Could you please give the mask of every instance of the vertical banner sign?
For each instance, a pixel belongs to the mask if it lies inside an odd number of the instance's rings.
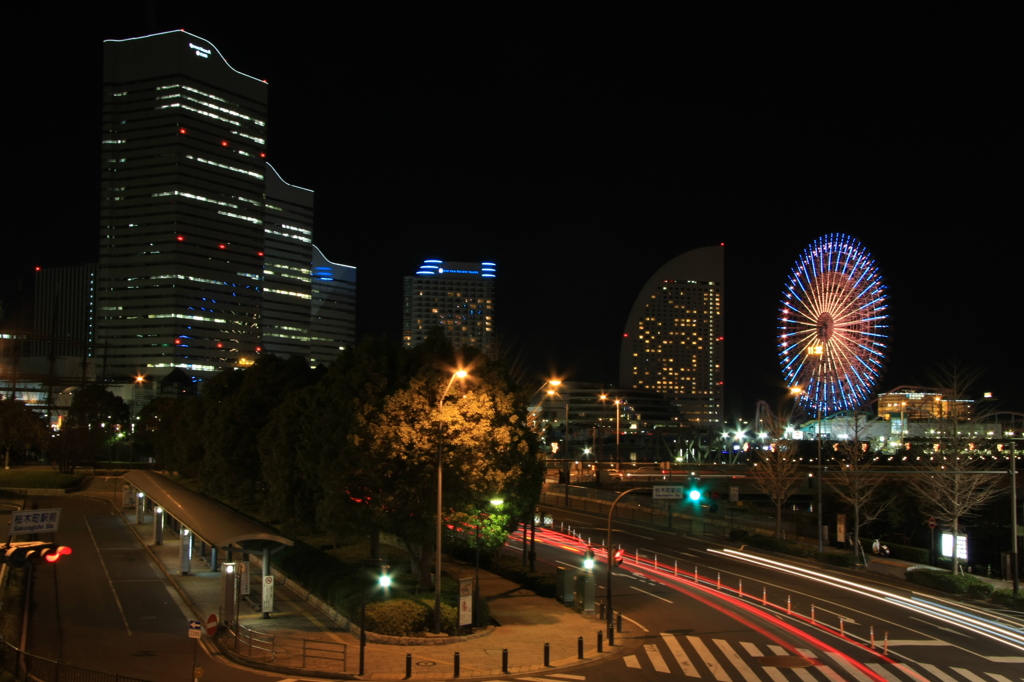
[[[729,501],[733,503],[739,502],[739,486],[729,486]]]
[[[459,582],[460,595],[459,602],[459,626],[472,625],[473,616],[472,596],[473,590],[473,578],[462,578]]]
[[[846,536],[846,517],[845,513],[838,513],[837,516],[837,541],[843,541]]]
[[[268,575],[263,578],[262,608],[262,612],[269,613],[273,611],[274,595],[274,575]]]
[[[236,570],[238,575],[239,585],[239,595],[250,595],[250,565],[248,561],[241,561],[236,564]]]

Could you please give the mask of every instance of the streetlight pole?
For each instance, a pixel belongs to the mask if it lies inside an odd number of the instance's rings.
[[[440,397],[438,403],[438,449],[437,472],[437,494],[436,527],[435,586],[434,625],[434,634],[440,634],[441,616],[441,600],[442,536],[442,487],[443,453],[443,423],[442,414],[443,402],[456,378],[463,379],[467,376],[466,370],[457,370],[451,377]]]
[[[1010,463],[1011,485],[1011,523],[1012,535],[1011,568],[1013,575],[1013,594],[1015,601],[1019,596],[1020,587],[1019,574],[1019,568],[1017,530],[1017,500],[1016,491],[1017,485],[1015,461],[1016,455],[1015,441],[1011,441],[1011,458]]]
[[[606,604],[607,626],[609,641],[611,643],[614,637],[614,621],[612,596],[612,576],[614,564],[614,552],[612,544],[612,520],[615,507],[620,500],[627,494],[640,490],[645,490],[642,488],[634,488],[625,491],[619,494],[610,507],[608,517],[606,548],[607,549]]]

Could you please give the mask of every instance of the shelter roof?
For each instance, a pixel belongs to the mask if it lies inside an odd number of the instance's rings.
[[[278,534],[274,529],[262,524],[203,495],[192,491],[155,472],[146,470],[136,470],[125,473],[124,479],[145,494],[172,516],[213,546],[224,547],[250,540],[266,540],[290,546],[294,544],[291,540]]]

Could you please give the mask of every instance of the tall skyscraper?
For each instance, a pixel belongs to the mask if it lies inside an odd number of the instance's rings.
[[[287,184],[267,162],[267,83],[233,69],[213,44],[181,30],[137,38],[105,41],[103,104],[101,234],[97,295],[97,361],[105,377],[125,377],[141,372],[159,377],[178,367],[200,379],[222,369],[247,365],[261,352],[310,356],[312,289],[313,192]]]
[[[93,353],[96,264],[41,268],[37,270],[34,297],[34,322],[36,337],[31,350],[32,356],[53,357],[61,356],[79,358],[91,357]]]
[[[440,327],[455,347],[468,346],[475,347],[492,356],[495,350],[494,323],[494,293],[496,266],[490,262],[473,263],[426,260],[413,276],[405,276],[404,283],[403,342],[407,348],[421,344],[431,330]]]
[[[623,336],[620,358],[620,385],[624,387],[650,389],[668,396],[680,410],[683,417],[695,424],[720,424],[723,418],[724,372],[724,331],[723,308],[724,246],[697,249],[680,255],[659,269],[642,289],[631,310]]]
[[[356,267],[330,262],[314,244],[313,253],[311,294],[312,298],[310,326],[310,360],[313,365],[331,361],[355,341]]]

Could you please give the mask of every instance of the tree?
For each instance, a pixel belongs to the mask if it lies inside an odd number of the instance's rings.
[[[781,539],[782,509],[803,478],[796,459],[797,443],[791,440],[781,440],[770,445],[768,451],[758,449],[751,462],[750,475],[755,486],[769,498],[775,508],[775,536]]]
[[[83,429],[101,432],[106,439],[112,436],[129,420],[129,410],[127,404],[120,398],[98,384],[89,384],[75,391],[68,412],[66,427]]]
[[[440,457],[443,476],[443,513],[446,519],[472,512],[477,501],[499,492],[506,498],[506,510],[527,507],[537,498],[542,477],[534,439],[526,424],[524,400],[507,386],[498,372],[483,369],[463,392],[455,390],[442,400],[449,377],[433,368],[424,368],[409,381],[408,386],[393,393],[385,401],[383,411],[368,425],[371,448],[379,482],[377,511],[410,552],[420,576],[420,587],[429,589],[429,566],[434,544],[437,466]]]
[[[834,446],[839,465],[838,469],[829,475],[828,482],[838,500],[853,511],[853,545],[855,553],[859,550],[863,553],[860,543],[860,529],[878,518],[892,504],[893,498],[881,495],[886,478],[884,475],[870,470],[876,458],[870,447],[870,443],[862,440],[863,430],[863,415],[854,412],[848,419],[844,427],[846,437]]]
[[[758,449],[750,462],[750,472],[754,485],[769,498],[775,508],[776,519],[775,526],[775,536],[781,538],[782,533],[782,508],[794,492],[803,478],[800,472],[796,456],[799,445],[797,441],[787,438],[787,428],[793,417],[792,410],[773,412],[763,400],[757,403],[758,426],[763,429],[772,442],[768,450]]]
[[[923,511],[931,515],[943,526],[950,528],[955,541],[959,534],[962,522],[977,516],[982,509],[1006,491],[999,486],[1002,473],[986,473],[985,454],[974,446],[964,431],[965,422],[972,418],[962,408],[972,386],[981,375],[981,370],[953,362],[938,369],[932,376],[946,397],[940,404],[939,438],[930,451],[919,456],[921,473],[910,478],[909,488],[920,501]],[[954,575],[959,571],[959,556],[954,546],[952,568]]]
[[[25,449],[42,446],[46,435],[46,428],[44,423],[37,414],[21,401],[5,399],[0,401],[0,446],[4,453],[4,469],[10,469],[10,457],[12,450],[20,448]]]

